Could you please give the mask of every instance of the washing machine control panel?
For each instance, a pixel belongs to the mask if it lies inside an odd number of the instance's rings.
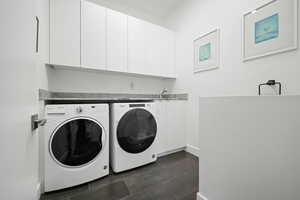
[[[64,114],[66,113],[65,106],[61,105],[58,105],[54,106],[48,106],[46,112],[48,114]]]
[[[108,105],[102,104],[80,104],[76,105],[72,104],[67,104],[69,105],[47,105],[46,108],[46,114],[49,115],[70,115],[68,114],[74,115],[91,114],[95,114],[107,112],[108,108]]]

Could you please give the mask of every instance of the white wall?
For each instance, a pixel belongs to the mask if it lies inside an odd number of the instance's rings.
[[[210,200],[280,200],[284,199],[289,200],[298,200],[300,196],[300,153],[299,149],[300,143],[299,125],[300,105],[300,96],[286,96],[284,97],[235,97],[213,98],[201,98],[199,110],[201,114],[199,119],[200,125],[200,135],[199,178],[200,193]]]
[[[198,96],[245,95],[257,95],[257,85],[270,79],[275,79],[283,83],[283,94],[300,94],[299,76],[300,70],[299,66],[300,58],[299,50],[252,61],[244,63],[242,61],[242,15],[268,2],[268,0],[228,0],[224,1],[212,0],[185,0],[185,4],[176,10],[167,20],[167,25],[177,31],[176,48],[176,63],[179,77],[174,86],[174,91],[179,92],[185,91],[189,93],[190,98],[188,111],[189,115],[187,129],[189,144],[198,147]],[[221,28],[221,67],[217,70],[193,74],[193,40],[202,35],[215,29],[216,28]]]
[[[69,70],[53,70],[49,76],[49,89],[52,91],[80,92],[92,92],[115,93],[158,93],[165,87],[170,88],[173,82],[174,81],[167,81],[160,79],[156,78],[138,77],[131,77],[122,75],[110,74],[106,74],[99,72],[72,71]]]
[[[15,200],[38,200],[37,192],[38,174],[38,133],[31,131],[31,124],[30,116],[37,112],[38,96],[35,60],[35,15],[34,0],[25,1],[11,0],[9,1],[0,1],[0,22],[1,26],[0,49],[0,89],[1,93],[0,104],[1,113],[0,150],[1,165],[0,170],[0,199]]]
[[[155,10],[155,8],[149,8],[149,9],[154,11],[149,12],[147,12],[149,11],[142,8],[145,6],[139,6],[135,4],[134,5],[134,1],[130,1],[118,0],[88,0],[99,4],[100,5],[129,15],[132,16],[145,20],[149,22],[163,26],[165,26],[164,19],[158,12],[154,12]],[[128,2],[131,2],[130,5]]]

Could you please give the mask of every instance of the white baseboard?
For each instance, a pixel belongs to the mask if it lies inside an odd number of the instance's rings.
[[[199,157],[199,148],[191,145],[187,145],[185,151],[194,155],[194,156]]]
[[[41,183],[38,183],[36,189],[36,199],[39,200],[41,196]]]
[[[182,151],[185,151],[186,147],[181,147],[183,148],[180,148],[173,150],[161,153],[158,154],[158,157],[161,157],[169,155],[175,153]]]
[[[197,196],[197,200],[208,200],[205,196],[201,195],[198,191]]]

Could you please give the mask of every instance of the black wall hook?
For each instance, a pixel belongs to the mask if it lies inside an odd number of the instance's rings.
[[[268,80],[267,83],[265,83],[259,84],[258,89],[259,97],[261,94],[261,86],[267,85],[268,86],[280,85],[279,86],[279,95],[283,94],[282,93],[282,87],[281,82],[277,82],[274,80]]]

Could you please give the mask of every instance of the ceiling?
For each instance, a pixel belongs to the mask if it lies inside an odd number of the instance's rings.
[[[157,18],[164,18],[168,16],[176,7],[182,3],[183,3],[183,0],[106,0],[110,2],[121,4],[129,8],[140,11],[140,12],[144,12],[148,15],[150,15]]]

